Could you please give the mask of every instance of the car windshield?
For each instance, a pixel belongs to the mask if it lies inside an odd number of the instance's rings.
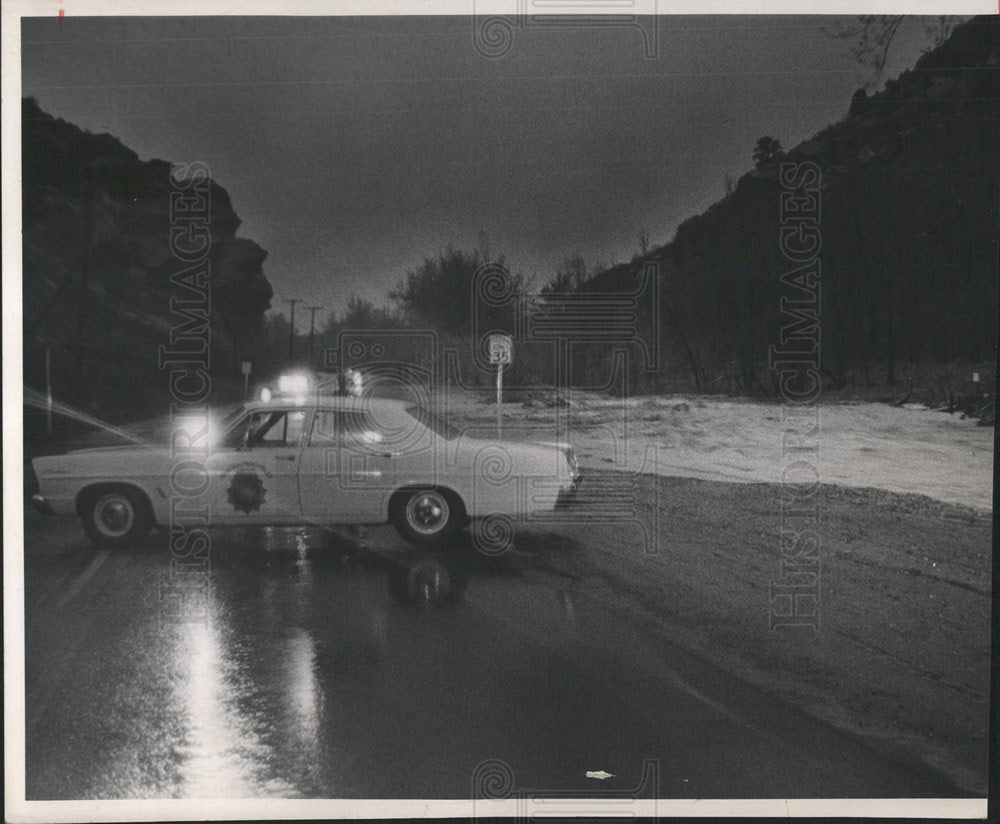
[[[438,435],[448,440],[456,440],[462,432],[441,418],[422,407],[418,406],[413,406],[406,409],[407,413]]]
[[[219,425],[220,431],[224,431],[236,421],[245,411],[245,407],[242,405],[238,405],[227,414],[225,416],[221,421]]]

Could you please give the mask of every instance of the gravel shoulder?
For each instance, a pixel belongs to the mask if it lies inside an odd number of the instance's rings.
[[[591,470],[577,507],[556,517],[520,527],[517,547],[534,555],[536,566],[656,634],[895,758],[935,770],[972,795],[986,794],[989,707],[991,515],[922,496],[820,485],[808,503],[818,506],[819,627],[769,627],[771,584],[781,582],[781,486],[769,484],[728,483]],[[613,510],[601,502],[618,499]]]

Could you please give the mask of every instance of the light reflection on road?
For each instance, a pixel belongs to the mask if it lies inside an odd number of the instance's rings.
[[[229,687],[224,676],[225,660],[218,636],[218,612],[212,609],[209,623],[189,626],[187,643],[187,677],[180,685],[188,723],[185,733],[187,758],[182,767],[183,783],[181,794],[188,797],[247,797],[253,795],[251,751],[260,747],[245,721],[227,700]]]
[[[176,686],[186,715],[180,796],[229,798],[266,796],[291,797],[301,795],[301,789],[285,778],[277,776],[270,766],[280,759],[274,733],[279,729],[281,746],[293,752],[300,763],[319,762],[320,710],[324,701],[316,673],[316,641],[301,623],[303,607],[309,603],[313,573],[304,534],[294,533],[295,557],[292,577],[266,578],[262,590],[260,633],[249,645],[233,622],[228,597],[220,592],[208,599],[208,621],[186,625],[175,648],[177,669],[185,674]],[[270,716],[271,704],[276,704],[277,716]]]

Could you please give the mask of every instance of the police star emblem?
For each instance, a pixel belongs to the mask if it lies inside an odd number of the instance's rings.
[[[227,490],[228,501],[233,505],[234,509],[248,514],[254,511],[259,511],[265,500],[266,490],[260,477],[252,473],[239,473],[234,475]]]

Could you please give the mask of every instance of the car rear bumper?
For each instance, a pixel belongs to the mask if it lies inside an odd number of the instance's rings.
[[[568,508],[573,504],[576,499],[579,488],[582,481],[582,475],[578,475],[570,484],[562,488],[557,497],[555,507],[557,509],[563,509]]]

